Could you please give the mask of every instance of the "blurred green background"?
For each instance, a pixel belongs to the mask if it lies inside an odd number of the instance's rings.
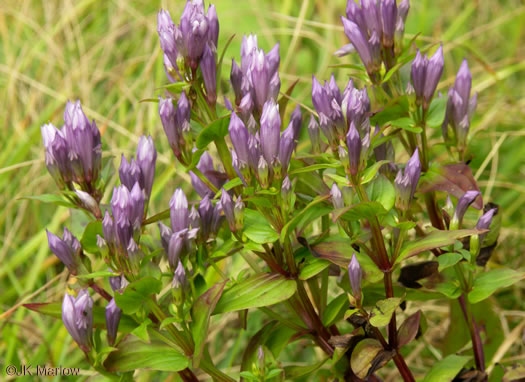
[[[160,86],[166,83],[156,28],[156,12],[161,7],[169,9],[175,21],[179,16],[185,1],[115,0],[3,0],[0,5],[0,122],[0,329],[0,365],[24,363],[72,366],[86,366],[61,323],[17,307],[26,301],[61,301],[67,276],[58,260],[48,251],[45,228],[57,233],[65,223],[70,225],[68,209],[20,198],[26,196],[56,192],[56,188],[45,167],[39,126],[49,121],[60,127],[63,123],[63,110],[66,100],[80,99],[88,117],[95,119],[103,135],[104,157],[133,153],[140,134],[152,134],[159,152],[153,213],[160,211],[178,185],[189,180],[186,174],[177,171],[157,114],[157,104],[138,102],[161,94]],[[443,41],[445,52],[445,71],[439,88],[446,93],[464,56],[468,59],[473,74],[474,90],[479,92],[478,106],[472,129],[470,148],[474,156],[471,166],[486,199],[500,204],[503,221],[500,243],[493,257],[493,263],[508,263],[515,269],[524,267],[525,227],[525,118],[525,4],[518,0],[473,0],[457,1],[413,0],[408,18],[407,39],[419,33],[418,47]],[[329,66],[356,60],[354,56],[338,59],[332,53],[347,43],[339,20],[347,3],[343,0],[215,0],[221,26],[219,52],[232,34],[236,35],[226,54],[223,78],[228,75],[232,57],[238,59],[242,34],[257,33],[260,45],[267,50],[279,40],[281,47],[281,68],[282,90],[299,78],[293,98],[310,105],[311,74],[325,80],[333,70],[343,86],[349,73]],[[511,330],[525,320],[523,292],[517,286],[493,303],[493,310],[502,322],[506,337],[513,339],[498,357],[501,362],[525,359],[520,335]],[[446,321],[447,309],[435,306],[436,322]],[[432,142],[437,142],[441,134],[436,130]],[[427,361],[418,359],[412,362],[423,364]],[[439,343],[442,331],[435,334]],[[226,345],[234,346],[232,338]]]

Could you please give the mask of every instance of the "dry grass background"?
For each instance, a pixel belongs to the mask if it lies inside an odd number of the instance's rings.
[[[185,175],[177,171],[162,130],[155,103],[139,103],[140,99],[155,97],[162,92],[157,88],[166,83],[156,30],[156,12],[161,7],[168,8],[175,20],[180,13],[184,1],[112,0],[4,0],[0,5],[0,182],[0,364],[18,363],[84,365],[61,323],[17,308],[21,303],[29,301],[56,301],[62,298],[66,275],[46,246],[45,227],[55,232],[70,219],[68,210],[20,198],[25,196],[55,192],[55,186],[45,170],[39,126],[48,121],[62,125],[64,104],[69,99],[80,99],[88,116],[95,119],[103,135],[104,157],[133,153],[140,134],[152,134],[159,153],[153,212],[160,210]],[[449,1],[413,0],[407,27],[408,36],[421,32],[418,45],[444,41],[446,68],[440,88],[445,89],[452,83],[462,58],[468,57],[473,74],[475,90],[480,92],[471,145],[474,156],[472,167],[486,198],[502,205],[503,223],[501,241],[491,264],[510,263],[513,268],[524,268],[525,226],[525,132],[523,128],[525,109],[525,4],[518,0],[481,0]],[[280,40],[283,90],[297,78],[300,82],[292,97],[308,105],[312,72],[319,78],[327,78],[334,64],[344,62],[331,54],[346,42],[338,18],[344,11],[345,1],[303,0],[216,0],[221,28],[219,50],[233,33],[237,34],[226,54],[227,58],[238,58],[241,36],[251,32],[258,33],[260,46],[268,48]],[[522,283],[490,300],[495,319],[502,323],[504,337],[491,352],[490,362],[508,363],[525,360],[522,338],[525,321]],[[440,346],[448,325],[448,306],[429,303],[429,330],[426,341],[412,349],[408,359],[413,361],[416,372],[421,372],[441,356]],[[344,70],[334,70],[342,83],[348,75]],[[230,61],[226,60],[223,75],[229,72]],[[235,339],[231,337],[226,345],[234,345]]]

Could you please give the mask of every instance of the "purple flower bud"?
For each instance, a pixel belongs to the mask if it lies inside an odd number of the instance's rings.
[[[354,123],[352,121],[346,138],[347,147],[348,149],[349,167],[351,175],[353,176],[357,175],[358,171],[359,171],[362,146],[362,142],[359,133],[356,128]]]
[[[200,66],[202,72],[208,100],[210,103],[215,104],[217,96],[216,91],[217,84],[216,69],[216,54],[215,47],[208,44],[204,50]]]
[[[396,24],[397,20],[398,10],[395,0],[385,0],[380,3],[381,17],[383,33],[383,44],[387,47],[391,47],[394,42],[394,37]]]
[[[373,31],[368,41],[370,53],[372,58],[373,66],[373,68],[379,68],[381,65],[381,41],[379,35],[376,31]]]
[[[138,180],[140,183],[141,173],[140,168],[134,158],[132,157],[129,162],[127,160],[123,153],[121,159],[121,163],[119,169],[119,176],[121,183],[129,189],[131,189]]]
[[[410,6],[409,0],[402,0],[398,7],[398,16],[403,22],[403,24],[406,20],[406,19]]]
[[[114,220],[113,219],[107,210],[105,212],[104,218],[102,222],[103,234],[104,238],[107,242],[107,243],[111,245],[115,245],[116,241],[116,237]]]
[[[181,261],[180,260],[176,268],[172,282],[172,292],[174,299],[175,305],[180,306],[184,301],[185,295],[185,291],[187,283],[186,273]]]
[[[268,63],[268,70],[271,75],[275,75],[278,71],[280,62],[280,52],[279,54],[280,44],[278,43],[274,45],[274,46],[268,53],[266,56],[266,59]]]
[[[447,139],[447,125],[450,124],[455,131],[456,138],[460,147],[465,147],[467,135],[470,125],[470,121],[476,107],[477,99],[476,93],[471,99],[470,97],[472,78],[467,61],[464,59],[457,74],[454,86],[449,90],[447,107],[445,119],[443,126],[444,137]]]
[[[267,164],[271,164],[276,157],[278,157],[279,152],[280,130],[281,122],[279,112],[279,108],[276,102],[271,98],[264,106],[261,118],[260,139],[262,154]]]
[[[79,261],[79,257],[81,250],[80,242],[64,227],[64,233],[62,239],[50,232],[46,230],[49,248],[62,262],[69,270],[73,274],[77,274],[77,269]]]
[[[180,24],[180,29],[184,43],[184,48],[185,48],[190,67],[193,69],[197,69],[198,61],[202,55],[207,41],[209,40],[209,22],[204,13],[204,6],[202,0],[192,0],[187,2],[181,17]]]
[[[405,211],[407,210],[417,188],[417,186],[421,172],[421,165],[420,163],[418,150],[417,147],[415,151],[405,167],[404,172],[401,169],[397,174],[394,184],[396,189],[397,199],[396,204],[398,208]]]
[[[248,142],[249,134],[247,129],[244,124],[236,114],[237,113],[232,112],[230,121],[229,126],[229,135],[237,155],[239,161],[247,164],[249,160],[248,157]]]
[[[497,208],[492,208],[482,215],[482,216],[478,221],[476,225],[476,229],[481,230],[489,229],[493,219],[493,215],[497,214],[498,210]],[[484,238],[486,235],[486,233],[479,235],[479,242],[482,243]]]
[[[339,209],[344,207],[344,204],[343,195],[341,191],[335,182],[334,182],[331,188],[330,194],[331,196],[332,203],[335,209]]]
[[[429,106],[442,74],[443,73],[444,61],[442,46],[441,45],[434,54],[428,61],[426,69],[425,80],[425,84],[424,88],[423,97],[427,106]]]
[[[157,16],[157,30],[159,37],[161,48],[168,59],[175,68],[178,57],[178,50],[176,44],[176,40],[175,35],[177,28],[174,24],[168,11],[161,9]]]
[[[310,120],[308,126],[308,132],[310,139],[311,144],[312,146],[312,150],[314,153],[318,153],[321,151],[320,130],[319,125],[313,114],[310,115]]]
[[[113,291],[120,291],[124,289],[129,284],[124,275],[117,275],[119,276],[115,276],[109,277],[109,282],[111,287]]]
[[[153,184],[155,173],[155,168],[157,153],[151,136],[146,137],[142,135],[139,140],[137,151],[137,164],[140,169],[140,186],[144,191],[147,200],[149,200]]]
[[[379,6],[377,0],[362,0],[361,3],[364,18],[366,22],[367,27],[371,34],[375,31],[378,35],[382,35],[382,29],[381,16]]]
[[[127,249],[131,240],[133,236],[133,227],[129,219],[125,216],[121,216],[116,222],[115,227],[116,245],[120,247],[123,251],[127,253]]]
[[[140,231],[142,223],[144,216],[144,212],[145,202],[143,193],[141,188],[138,182],[136,182],[130,193],[131,213],[129,219],[135,231]]]
[[[355,50],[352,44],[350,43],[343,46],[335,52],[334,53],[335,56],[339,57],[343,57],[351,53],[355,52]]]
[[[459,228],[466,212],[469,206],[474,202],[477,197],[481,195],[479,191],[471,190],[466,192],[459,198],[454,214],[452,221],[451,226],[456,226]]]
[[[209,236],[212,231],[212,228],[214,208],[208,195],[205,195],[202,199],[199,205],[198,211],[200,219],[200,233],[203,239],[207,240]]]
[[[235,224],[234,205],[231,197],[226,190],[222,189],[220,201],[223,210],[227,221],[232,232],[235,232]]]
[[[177,126],[175,122],[175,114],[176,116],[175,108],[171,98],[164,99],[161,97],[159,97],[159,114],[161,118],[162,124],[170,146],[172,150],[177,157],[180,155],[180,137],[181,131],[180,126]],[[121,176],[121,180],[124,184],[122,177]],[[182,95],[181,98],[182,101]]]
[[[76,298],[66,293],[62,305],[62,319],[65,326],[71,336],[77,343],[84,352],[88,352],[92,345],[93,311],[93,301],[91,298],[87,289],[81,289]]]
[[[363,33],[357,24],[351,21],[346,18],[342,17],[343,27],[344,25],[344,31],[346,35],[353,45],[355,49],[358,53],[368,72],[371,73],[375,72],[378,69],[373,66],[373,61],[369,46],[367,37],[364,36]]]
[[[412,64],[411,69],[411,77],[414,90],[419,103],[423,98],[425,87],[426,70],[427,64],[427,59],[422,56],[419,50],[418,50],[415,58]]]
[[[291,127],[293,131],[293,138],[296,143],[299,139],[302,123],[302,117],[300,105],[298,104],[294,110],[291,115],[290,120],[288,127],[289,128]]]
[[[169,227],[162,223],[158,223],[160,235],[162,245],[166,253],[167,254],[169,250],[169,243],[171,238],[173,234],[173,232],[170,227]]]
[[[59,187],[59,188],[63,189],[66,183],[71,182],[71,167],[68,155],[69,149],[66,140],[61,131],[51,124],[46,124],[41,127],[41,131],[45,148],[45,162],[49,172],[52,176]]]
[[[236,98],[236,104],[239,104],[241,97],[242,99],[241,92],[241,85],[243,77],[243,74],[241,70],[233,58],[232,61],[232,66],[230,74],[230,79],[232,86],[232,88],[235,94]]]
[[[319,114],[323,113],[327,117],[332,114],[332,97],[328,93],[324,87],[322,86],[314,75],[312,78],[312,102],[315,108]]]
[[[361,290],[362,270],[360,265],[354,252],[350,262],[348,266],[348,270],[349,278],[353,296],[357,299],[360,299],[361,295]]]
[[[209,29],[208,34],[209,32],[209,39],[213,44],[216,49],[218,46],[219,26],[218,17],[216,11],[215,5],[211,4],[208,8],[207,14],[206,16],[208,20]]]
[[[173,232],[177,232],[182,230],[188,228],[189,224],[189,219],[188,202],[186,196],[184,192],[180,187],[174,193],[169,203],[170,207],[170,212],[171,224]]]
[[[251,80],[253,84],[254,91],[255,97],[255,103],[258,110],[261,110],[268,99],[269,87],[269,83],[271,78],[268,69],[268,64],[266,61],[266,57],[263,50],[258,50],[255,54],[251,69]]]
[[[105,314],[106,319],[107,337],[109,345],[112,346],[114,343],[117,335],[119,323],[121,316],[122,311],[116,304],[115,300],[113,297],[106,307]]]
[[[211,233],[214,235],[218,232],[221,226],[224,219],[223,212],[222,204],[219,200],[219,202],[217,202],[214,209],[213,210],[213,215],[211,227]]]
[[[279,160],[285,174],[288,168],[291,157],[296,145],[296,142],[294,138],[294,129],[293,131],[294,126],[291,124],[283,133],[280,140],[279,147]]]
[[[185,229],[180,231],[173,234],[170,239],[168,249],[168,260],[170,267],[175,268],[179,262],[181,256],[186,245],[186,236],[189,230]]]
[[[283,181],[282,183],[281,190],[281,196],[286,205],[289,206],[292,194],[292,184],[288,176],[286,176]]]
[[[101,150],[100,133],[94,121],[91,125],[82,108],[79,100],[74,103],[67,102],[64,115],[65,125],[65,136],[69,149],[69,158],[73,164],[71,166],[76,183],[81,183],[85,182],[94,184],[97,180],[101,164]]]
[[[348,19],[353,22],[363,31],[367,31],[367,26],[362,9],[361,9],[355,1],[347,1],[346,14]]]

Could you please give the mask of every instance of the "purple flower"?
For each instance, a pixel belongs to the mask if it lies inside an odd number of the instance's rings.
[[[416,57],[412,63],[411,74],[412,82],[418,104],[423,105],[423,109],[428,109],[429,106],[443,71],[444,61],[442,48],[441,45],[431,58],[423,57],[418,49]]]
[[[77,274],[77,268],[79,264],[79,258],[81,251],[81,245],[77,238],[72,235],[65,227],[62,239],[50,232],[46,230],[49,248],[62,262],[69,270],[73,274]]]
[[[489,229],[493,219],[494,215],[496,215],[498,211],[498,209],[496,208],[492,208],[483,214],[482,216],[478,221],[476,225],[476,229],[481,230],[487,230]],[[484,233],[479,235],[479,242],[482,243],[487,233]]]
[[[448,125],[450,124],[456,136],[457,141],[460,147],[464,147],[470,126],[470,121],[477,104],[477,93],[470,97],[472,82],[472,77],[466,60],[463,61],[457,74],[455,82],[453,87],[449,89],[448,96],[448,100],[445,119],[443,125],[443,136],[448,140]]]
[[[231,231],[234,232],[236,231],[235,219],[234,206],[233,201],[231,197],[226,190],[222,189],[221,196],[220,200],[222,208]]]
[[[214,45],[207,44],[204,50],[200,66],[203,75],[204,83],[208,100],[211,104],[215,104],[217,97],[216,89],[217,85],[216,68],[216,51]]]
[[[393,46],[394,42],[394,37],[397,20],[398,13],[398,9],[395,0],[384,0],[380,2],[381,19],[382,23],[383,37],[383,44],[385,47],[389,47]]]
[[[471,190],[465,192],[458,200],[454,214],[451,223],[451,227],[455,227],[452,229],[456,229],[460,227],[464,216],[469,206],[474,202],[477,197],[481,195],[479,191]]]
[[[41,127],[41,129],[45,150],[45,162],[49,172],[54,179],[58,186],[62,189],[72,180],[72,175],[71,164],[68,156],[69,150],[67,142],[62,132],[51,124],[46,124]]]
[[[109,345],[112,346],[114,343],[117,335],[119,323],[121,316],[122,311],[116,304],[114,297],[108,304],[105,311],[107,335]]]
[[[280,129],[281,123],[278,104],[271,98],[264,106],[261,118],[260,141],[263,156],[267,164],[271,164],[275,158],[278,158],[280,137]]]
[[[374,60],[372,56],[369,45],[368,41],[368,37],[364,36],[362,31],[356,23],[347,19],[347,18],[342,17],[343,27],[344,25],[344,31],[346,35],[358,53],[369,74],[370,73],[374,73],[379,69],[374,66]]]
[[[353,176],[357,175],[360,169],[361,158],[362,142],[359,133],[356,128],[354,123],[351,122],[346,139],[347,146],[348,150],[348,154],[350,174]]]
[[[185,290],[187,286],[188,280],[187,282],[186,272],[180,260],[176,268],[172,282],[172,296],[173,294],[175,305],[179,306],[183,304],[185,296]]]
[[[241,119],[237,116],[235,112],[232,112],[230,121],[229,126],[229,134],[236,153],[239,161],[244,164],[248,164],[249,160],[248,145],[249,133],[247,129]]]
[[[76,298],[66,293],[62,305],[62,319],[66,328],[72,337],[84,352],[88,352],[92,345],[93,311],[93,301],[91,298],[87,289],[81,289]]]
[[[146,200],[150,198],[152,188],[155,174],[155,168],[157,153],[151,136],[145,137],[146,136],[141,136],[138,144],[136,156],[137,156],[137,164],[140,169],[140,174],[139,183],[141,188],[146,196]]]
[[[360,265],[354,252],[350,262],[348,266],[348,270],[349,278],[353,296],[357,299],[360,299],[361,295],[361,290],[362,270]]]
[[[414,196],[421,173],[421,166],[418,151],[417,147],[415,151],[405,167],[404,172],[401,169],[397,174],[394,184],[396,189],[396,197],[397,199],[396,204],[399,209],[406,211],[408,208],[410,203]]]
[[[170,212],[171,224],[173,232],[177,232],[189,227],[189,217],[188,202],[186,196],[184,192],[180,187],[174,193],[169,203],[170,207]]]

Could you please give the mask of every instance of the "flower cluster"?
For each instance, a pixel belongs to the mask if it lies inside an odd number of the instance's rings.
[[[79,100],[74,103],[68,102],[64,113],[64,126],[60,131],[53,124],[44,124],[41,129],[45,150],[45,161],[48,169],[60,189],[74,190],[73,182],[77,184],[83,191],[95,194],[97,182],[101,167],[101,138],[100,133],[94,121],[90,123],[82,108]]]
[[[409,8],[409,0],[403,0],[398,7],[395,0],[362,0],[360,6],[353,0],[347,0],[346,17],[342,18],[345,33],[353,46],[346,46],[342,49],[341,55],[355,48],[372,80],[380,69],[383,61],[388,71],[395,63],[395,57],[401,50],[406,18]]]

